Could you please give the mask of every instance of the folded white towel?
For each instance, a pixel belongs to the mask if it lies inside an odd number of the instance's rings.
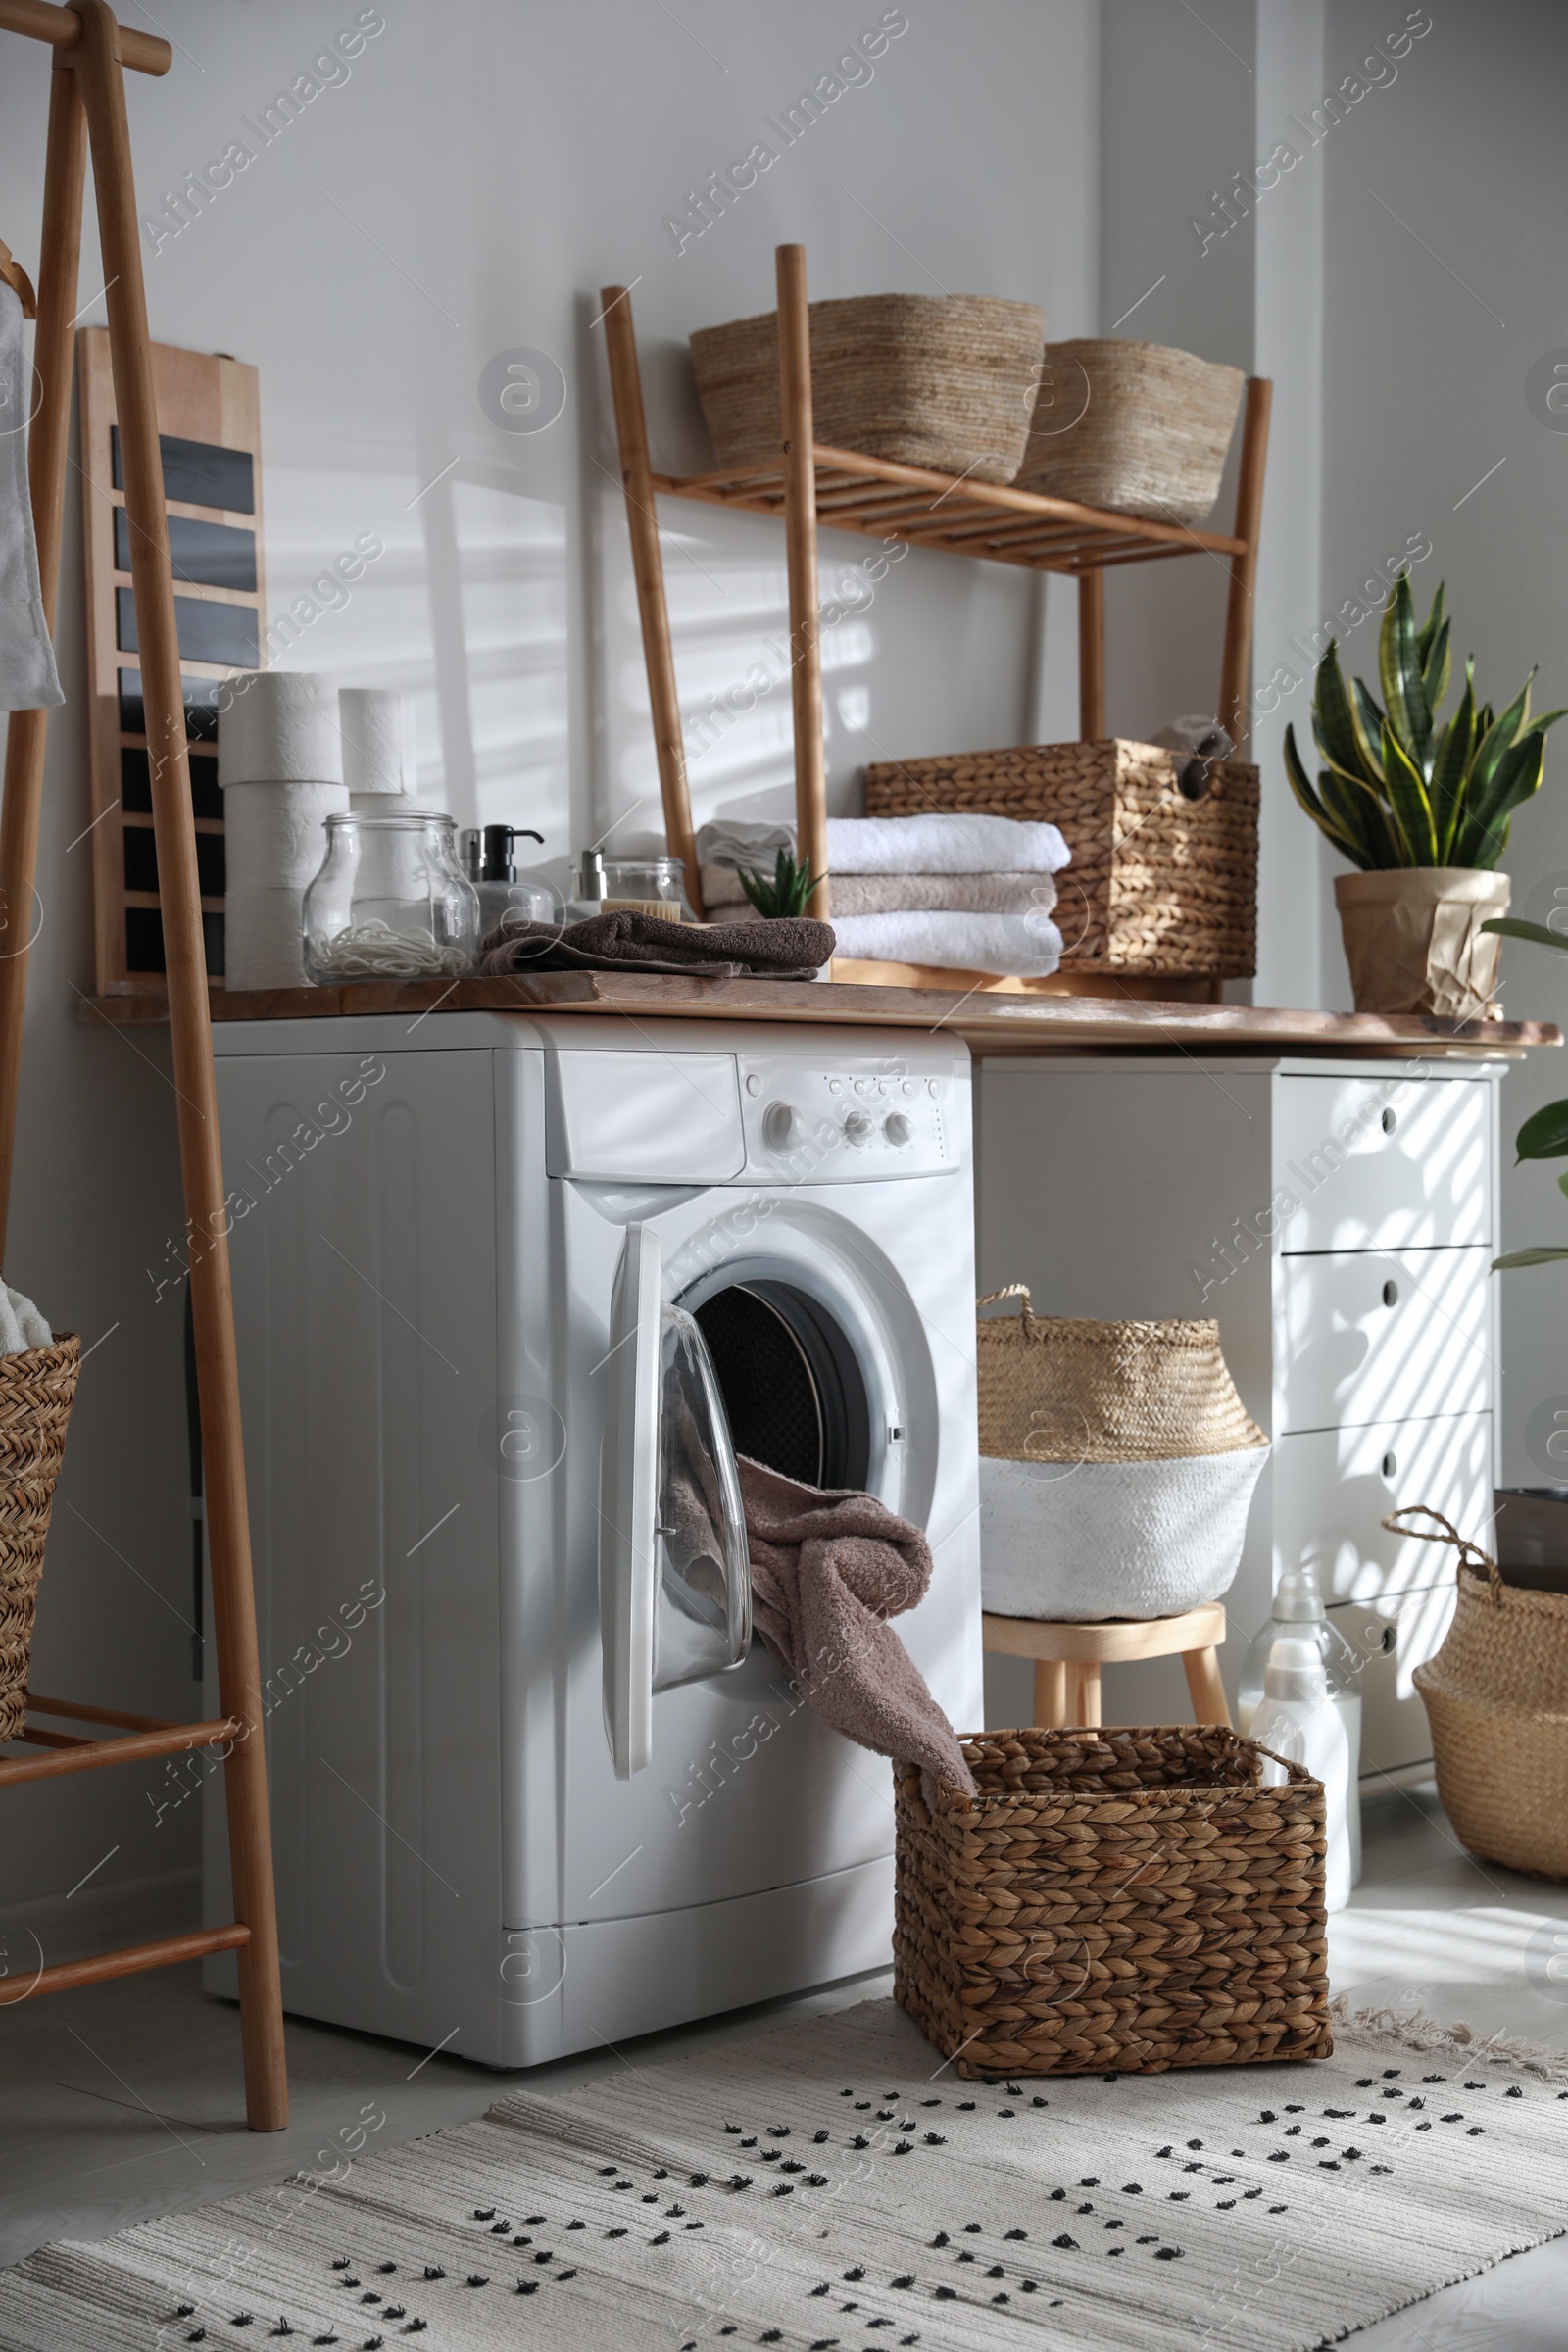
[[[839,956],[902,962],[952,969],[979,971],[1000,976],[1045,977],[1058,969],[1062,946],[1060,932],[1047,916],[919,910],[831,917]]]
[[[53,1346],[53,1334],[37,1308],[29,1298],[0,1283],[0,1357]]]
[[[0,280],[0,711],[58,707],[65,700],[58,678],[52,645],[43,617],[26,462],[26,424],[32,405],[32,370],[24,362],[22,301],[8,281]]]
[[[828,819],[827,830],[829,873],[885,875],[890,874],[1056,872],[1070,862],[1070,852],[1059,830],[1051,823],[1021,821],[981,813],[925,813],[907,817]]]
[[[1071,853],[1056,825],[1016,820],[986,814],[941,812],[890,818],[829,818],[826,828],[830,874],[889,875],[1054,873],[1070,863]],[[795,851],[795,824],[716,820],[699,829],[696,841],[699,862],[771,872],[778,848]]]
[[[1054,876],[1041,873],[1002,874],[927,874],[862,875],[834,873],[830,887],[832,918],[921,909],[957,912],[1039,913],[1049,915],[1056,905],[1057,889]],[[705,864],[701,867],[703,903],[710,919],[748,912],[751,907],[739,871],[721,864]]]

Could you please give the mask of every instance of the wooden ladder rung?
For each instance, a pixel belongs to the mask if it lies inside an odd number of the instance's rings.
[[[0,2005],[15,2004],[33,1997],[203,1957],[219,1951],[238,1948],[250,1942],[251,1930],[242,1924],[231,1924],[40,1969],[30,1977],[24,1973],[0,1979]]]
[[[68,1720],[100,1724],[140,1732],[152,1732],[178,1728],[172,1720],[125,1712],[78,1702],[62,1701],[41,1696],[29,1690],[27,1696],[28,1712],[62,1717]]]
[[[22,1736],[48,1750],[38,1757],[0,1758],[0,1787],[80,1771],[216,1745],[238,1737],[241,1727],[234,1718],[228,1718],[201,1723],[167,1726],[161,1730],[103,1740],[69,1740],[69,1736],[29,1730]]]

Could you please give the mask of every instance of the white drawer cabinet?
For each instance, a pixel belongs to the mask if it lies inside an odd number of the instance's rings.
[[[981,1289],[1027,1282],[1039,1313],[1118,1318],[1214,1316],[1238,1390],[1276,1446],[1254,1497],[1242,1568],[1226,1598],[1232,1631],[1222,1661],[1230,1687],[1285,1562],[1310,1558],[1341,1616],[1384,1612],[1362,1667],[1367,1769],[1389,1770],[1431,1754],[1425,1713],[1408,1678],[1441,1642],[1451,1602],[1451,1558],[1437,1547],[1387,1536],[1380,1519],[1396,1506],[1428,1501],[1475,1535],[1488,1525],[1495,1471],[1496,1246],[1496,1064],[1171,1056],[984,1058],[976,1067],[977,1238]],[[1123,1720],[1162,1720],[1185,1710],[1179,1678],[1157,1665],[1106,1674],[1106,1711]]]

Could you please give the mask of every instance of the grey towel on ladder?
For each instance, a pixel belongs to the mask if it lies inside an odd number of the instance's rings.
[[[56,707],[63,703],[52,645],[43,617],[26,462],[26,438],[32,404],[33,373],[24,354],[23,306],[11,284],[0,279],[0,711]]]

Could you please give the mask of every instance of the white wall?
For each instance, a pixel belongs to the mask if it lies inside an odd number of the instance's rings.
[[[656,463],[697,467],[708,458],[684,345],[693,327],[772,307],[774,244],[805,242],[812,295],[949,288],[1037,300],[1057,334],[1088,332],[1095,316],[1098,31],[1093,0],[978,0],[909,8],[907,27],[719,222],[679,252],[662,222],[884,13],[802,0],[794,8],[612,0],[568,9],[496,0],[384,0],[385,29],[268,146],[243,128],[359,10],[279,0],[263,9],[160,0],[176,61],[164,81],[128,80],[141,210],[241,135],[260,152],[186,228],[145,241],[151,327],[161,341],[251,360],[261,368],[270,615],[282,615],[361,531],[386,542],[349,602],[309,622],[285,662],[417,693],[421,792],[460,817],[537,824],[553,859],[614,826],[617,845],[658,824],[658,803],[596,290],[632,279]],[[117,1325],[85,1368],[51,1537],[36,1650],[35,1688],[167,1715],[189,1708],[189,1562],[177,1295],[152,1296],[181,1213],[163,1035],[75,1026],[74,990],[90,988],[88,870],[73,840],[87,820],[78,514],[71,510],[62,601],[67,709],[53,720],[9,1277],[90,1342]],[[1071,639],[1042,651],[1039,585],[1026,574],[914,554],[828,644],[829,763],[836,806],[864,760],[1075,733]],[[113,1846],[90,1890],[190,1866],[196,1806],[153,1820],[162,1773],[88,1776],[9,1798],[0,1830],[5,1903],[61,1895]],[[787,614],[781,533],[754,519],[669,506],[662,514],[680,683],[690,707],[744,672]],[[45,52],[7,39],[0,81],[0,226],[24,263],[35,264],[48,66]],[[695,763],[698,813],[788,804],[787,688]],[[504,431],[479,405],[478,378],[492,356],[523,346],[553,357],[567,384],[559,421],[532,435]],[[865,541],[822,535],[823,588],[868,552]],[[103,283],[90,223],[80,279],[84,301]]]

